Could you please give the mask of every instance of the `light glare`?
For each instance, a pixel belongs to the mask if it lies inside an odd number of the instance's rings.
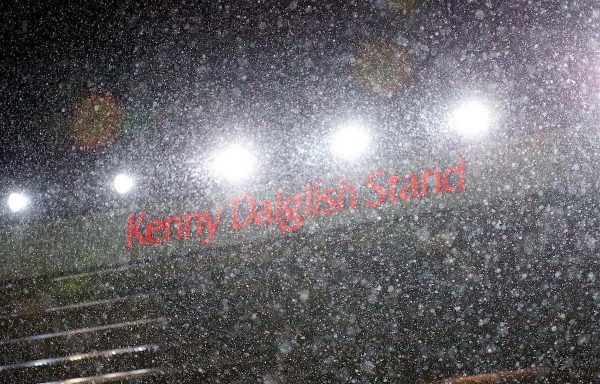
[[[133,179],[129,176],[124,174],[119,174],[115,177],[114,182],[114,189],[120,194],[125,194],[129,192],[130,192],[134,185]]]
[[[331,149],[334,155],[347,160],[351,160],[355,159],[364,153],[369,146],[371,140],[368,131],[355,122],[341,127],[333,136],[331,142]]]
[[[9,208],[12,212],[18,212],[22,211],[27,207],[29,203],[29,199],[24,195],[20,193],[11,193],[8,198],[7,200],[7,204]]]
[[[213,171],[217,177],[223,178],[230,182],[235,183],[240,182],[250,177],[254,172],[256,164],[256,159],[253,153],[243,146],[235,144],[233,144],[223,150],[214,156],[212,165]]]
[[[452,126],[461,136],[468,138],[473,138],[480,137],[486,134],[489,128],[490,118],[489,111],[487,107],[481,103],[474,101],[469,101],[458,107],[454,112],[452,116]]]

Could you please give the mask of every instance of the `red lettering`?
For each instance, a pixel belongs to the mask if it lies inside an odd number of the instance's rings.
[[[200,241],[202,244],[206,244],[211,240],[215,233],[222,214],[222,208],[219,208],[216,213],[214,219],[211,220],[209,213],[206,211],[202,212],[204,213],[204,219],[208,229],[208,234],[207,238]]]
[[[164,229],[164,225],[163,220],[159,218],[156,218],[149,221],[146,226],[145,233],[145,238],[148,243],[155,244],[161,241],[161,237],[153,237],[153,232],[156,232],[161,231]]]
[[[313,186],[313,207],[312,211],[313,217],[315,214],[316,216],[319,211],[319,190],[320,186],[318,183],[314,183]]]
[[[191,236],[191,223],[192,219],[196,219],[196,235],[200,235],[202,231],[202,216],[201,212],[195,211],[194,211],[190,213],[186,213],[185,218],[185,228],[184,235],[186,238]]]
[[[423,171],[422,176],[422,187],[421,194],[423,197],[427,196],[428,182],[428,178],[432,176],[436,176],[436,190],[435,188],[436,193],[441,193],[441,187],[442,189],[441,181],[441,177],[440,172],[434,169],[430,169],[432,170],[427,170]]]
[[[174,215],[164,219],[165,232],[164,236],[164,240],[168,241],[169,239],[170,241],[171,229],[171,223],[176,222],[177,224],[177,230],[176,235],[177,239],[181,239],[183,237],[182,218],[178,215]]]
[[[324,189],[320,196],[320,201],[326,204],[328,204],[328,208],[322,208],[319,213],[324,214],[329,214],[333,212],[335,210],[336,206],[336,200],[331,196],[335,193],[335,189],[331,188],[327,188],[325,189]]]
[[[255,215],[254,220],[256,224],[261,225],[267,224],[272,222],[272,213],[271,204],[269,200],[265,199],[263,202],[264,209],[257,210]]]
[[[251,196],[245,194],[240,196],[235,196],[233,201],[232,226],[235,230],[243,227],[251,223],[254,217],[256,209],[256,204],[255,199]],[[250,211],[246,219],[242,222],[238,221],[238,216],[239,204],[242,200],[247,202],[250,207]]]
[[[311,185],[310,183],[305,185],[305,197],[304,212],[304,216],[308,218],[311,214],[311,208],[312,204],[311,199],[312,194],[311,191]]]
[[[283,202],[283,205],[285,220],[281,220],[279,223],[279,229],[283,231],[290,232],[298,230],[302,226],[303,222],[303,217],[296,212],[301,208],[302,197],[301,193],[288,196]],[[291,225],[285,221],[294,221]],[[289,206],[291,202],[293,205]]]
[[[389,192],[389,197],[390,201],[395,202],[397,201],[396,194],[396,183],[402,180],[401,179],[401,178],[394,174],[393,174],[388,178]]]
[[[319,183],[307,183],[301,193],[284,196],[281,187],[276,190],[274,202],[267,198],[258,202],[252,195],[246,194],[235,195],[232,202],[232,229],[239,229],[251,224],[262,225],[275,223],[281,231],[290,232],[299,230],[307,218],[318,215],[327,215],[347,208],[356,209],[357,190],[351,181],[340,178],[335,186],[321,190]],[[450,166],[442,172],[435,169],[426,169],[420,173],[411,173],[401,177],[392,172],[387,177],[385,171],[380,169],[371,171],[366,177],[366,186],[375,193],[371,200],[365,200],[364,205],[368,207],[377,207],[387,200],[394,202],[427,196],[432,177],[435,177],[435,193],[463,191],[464,187],[464,157],[461,153],[457,164]],[[129,215],[127,224],[126,247],[132,247],[135,240],[140,244],[154,244],[164,241],[192,237],[192,224],[195,220],[195,233],[201,244],[207,244],[215,235],[223,211],[220,207],[212,217],[208,211],[200,211],[186,212],[185,216],[176,214],[162,218],[152,218],[142,227],[147,212]]]
[[[449,192],[462,191],[464,187],[464,156],[460,154],[459,160],[459,164],[456,166],[452,166],[447,169],[444,173],[442,179],[442,183],[444,190]],[[458,181],[456,186],[452,186],[449,184],[448,177],[454,171],[458,176]]]
[[[344,192],[350,192],[350,208],[355,210],[356,206],[356,191],[355,187],[351,184],[344,184],[344,179],[340,177],[338,184],[338,191],[337,196],[338,202],[337,200],[338,206],[337,208],[340,212],[344,207]]]
[[[374,200],[370,201],[366,201],[365,204],[368,207],[375,207],[381,204],[385,199],[386,195],[386,191],[384,187],[374,182],[374,178],[382,175],[386,172],[382,170],[376,170],[369,173],[367,177],[367,187],[373,190],[378,193],[378,197]]]
[[[399,192],[399,197],[404,200],[408,200],[412,198],[416,198],[419,197],[418,190],[418,180],[416,175],[414,174],[410,174],[405,177],[410,180],[410,182],[402,187]],[[409,194],[407,193],[410,188],[413,191]]]
[[[132,247],[133,240],[133,236],[135,236],[140,244],[145,244],[144,238],[142,236],[139,230],[139,226],[146,216],[146,212],[140,212],[137,219],[134,223],[134,215],[130,214],[128,218],[128,224],[126,244],[127,247]]]
[[[281,222],[281,196],[282,190],[280,187],[276,192],[276,197],[275,201],[276,203],[275,216],[275,220],[277,223]]]

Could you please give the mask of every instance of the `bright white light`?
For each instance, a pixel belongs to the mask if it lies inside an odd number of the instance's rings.
[[[133,179],[129,176],[125,174],[119,174],[115,177],[114,182],[114,189],[120,194],[125,194],[129,192],[133,188],[134,184]]]
[[[9,208],[12,212],[19,212],[24,210],[29,204],[29,199],[24,195],[20,193],[11,193],[8,198],[7,200],[7,204]]]
[[[217,177],[223,178],[232,183],[240,182],[250,177],[254,172],[256,165],[256,159],[253,153],[245,147],[237,144],[233,144],[216,154],[212,160],[212,170]]]
[[[364,153],[369,146],[371,139],[367,130],[358,123],[351,123],[341,127],[333,136],[331,139],[331,150],[334,155],[347,160],[351,160],[355,159]]]
[[[470,101],[463,104],[456,109],[453,114],[451,123],[454,130],[464,137],[469,138],[473,138],[480,137],[486,134],[489,128],[490,120],[489,110],[484,104],[474,101]]]

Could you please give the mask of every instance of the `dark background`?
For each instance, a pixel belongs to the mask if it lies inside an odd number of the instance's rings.
[[[208,191],[210,180],[196,171],[216,144],[238,137],[251,137],[270,166],[263,170],[262,180],[280,179],[305,171],[305,180],[323,167],[324,158],[308,158],[305,153],[331,126],[335,119],[355,115],[366,116],[382,138],[374,150],[380,158],[395,157],[424,140],[445,146],[449,139],[440,134],[450,108],[468,94],[492,100],[500,135],[511,136],[560,129],[579,129],[594,116],[597,100],[598,7],[594,1],[527,2],[382,0],[326,2],[316,1],[250,2],[240,1],[203,3],[108,1],[53,5],[16,1],[0,5],[0,120],[1,134],[0,171],[4,194],[18,187],[37,195],[38,211],[48,215],[77,214],[110,199],[110,180],[118,170],[130,170],[144,181],[135,198],[150,199],[187,190]],[[79,146],[73,136],[73,114],[81,101],[94,94],[111,96],[123,116],[111,143],[93,148]],[[383,46],[401,53],[401,63],[374,60],[376,68],[397,65],[410,67],[410,75],[386,83],[382,90],[369,81],[356,61],[363,52],[375,52]]]
[[[310,152],[338,119],[357,114],[368,117],[379,134],[374,151],[378,160],[398,157],[425,142],[441,151],[455,145],[457,139],[442,133],[448,111],[467,95],[490,100],[498,117],[494,129],[499,140],[559,130],[579,130],[595,134],[598,76],[598,5],[593,1],[422,2],[398,1],[366,2],[235,2],[198,5],[189,3],[86,2],[71,6],[16,2],[2,4],[0,105],[2,193],[21,188],[35,195],[33,217],[51,218],[119,205],[109,187],[113,174],[126,168],[141,179],[133,200],[212,192],[211,179],[196,170],[218,144],[244,135],[254,140],[270,167],[261,170],[257,182],[300,177],[308,181],[312,174],[334,167]],[[429,382],[448,377],[501,370],[541,369],[550,382],[593,382],[598,379],[598,283],[597,240],[599,211],[596,192],[574,173],[573,185],[556,185],[550,191],[406,217],[308,237],[299,233],[277,240],[98,269],[2,282],[1,291],[0,380],[27,383],[89,376],[147,368],[159,370],[145,382],[396,382]],[[93,94],[111,98],[123,117],[110,144],[89,147],[78,145],[72,128],[74,111]],[[97,356],[31,365],[39,359],[100,352]],[[154,346],[113,355],[112,349]],[[379,69],[391,71],[392,76],[373,76]],[[364,69],[364,51],[374,61]]]

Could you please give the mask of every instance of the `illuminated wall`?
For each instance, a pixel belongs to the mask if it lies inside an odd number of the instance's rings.
[[[467,206],[492,200],[537,194],[541,196],[558,190],[567,194],[592,193],[599,188],[598,145],[592,136],[555,134],[520,138],[499,145],[487,144],[470,145],[452,153],[434,153],[433,149],[423,147],[420,153],[402,156],[393,164],[369,164],[348,170],[346,174],[279,184],[281,189],[270,186],[233,190],[221,196],[215,196],[211,206],[200,206],[192,200],[167,201],[155,207],[139,206],[122,210],[45,223],[20,224],[1,228],[0,275],[4,278],[80,271],[137,260],[190,252],[201,252],[208,247],[220,247],[251,241],[280,238],[295,233],[307,234],[324,233],[330,230],[363,222],[374,222],[432,211],[445,207]],[[437,185],[437,176],[431,171],[428,175],[427,195],[423,196],[423,173],[438,169],[441,185]],[[464,158],[464,185],[459,189],[457,167],[461,166],[461,154]],[[400,180],[394,187],[395,197],[389,196],[390,177],[396,174]],[[205,212],[213,225],[213,235],[209,234],[210,225],[202,221]],[[286,197],[288,210],[292,212],[283,225]],[[353,196],[351,191],[339,191],[343,186],[356,188]],[[186,228],[186,214],[197,212],[198,216],[188,215],[190,227]],[[196,232],[198,221],[204,223],[201,234]],[[444,184],[443,175],[449,169],[448,184]],[[270,212],[266,211],[264,200],[270,201]],[[221,212],[218,222],[214,220],[220,208]],[[413,173],[417,180],[405,176]],[[356,208],[351,210],[354,196]],[[418,191],[411,189],[415,182]],[[340,201],[336,194],[345,196]],[[255,205],[252,216],[252,199]],[[316,200],[319,209],[313,208]],[[316,181],[320,187],[314,190]],[[340,185],[341,175],[345,181]]]

